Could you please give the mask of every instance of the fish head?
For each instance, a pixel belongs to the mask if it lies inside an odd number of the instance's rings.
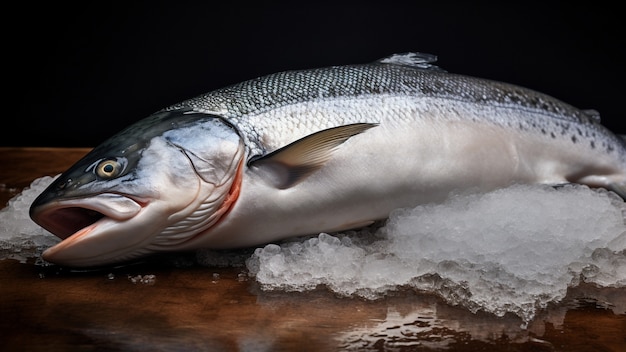
[[[95,148],[50,184],[33,202],[30,208],[30,217],[36,223],[63,240],[43,253],[44,260],[57,264],[76,267],[91,267],[123,262],[156,252],[169,251],[216,223],[234,202],[245,152],[244,144],[237,130],[221,117],[190,111],[172,111],[154,114],[132,125]]]

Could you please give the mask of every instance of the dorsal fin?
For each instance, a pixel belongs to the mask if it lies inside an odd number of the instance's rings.
[[[399,65],[422,69],[445,71],[434,64],[437,60],[437,56],[432,54],[416,52],[408,52],[404,53],[394,54],[390,56],[380,59],[376,61],[377,63]]]
[[[279,189],[285,189],[295,185],[320,168],[329,160],[334,149],[353,136],[361,133],[377,125],[369,123],[359,123],[340,126],[320,131],[302,138],[290,144],[264,156],[253,158],[249,161],[248,165],[262,172],[263,176]]]
[[[591,109],[586,109],[581,111],[588,117],[599,124],[601,122],[601,118],[600,114],[597,110]]]

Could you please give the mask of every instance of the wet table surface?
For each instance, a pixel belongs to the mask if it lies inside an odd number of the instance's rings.
[[[75,271],[60,267],[36,265],[34,259],[25,263],[10,259],[0,260],[0,350],[13,351],[144,351],[409,351],[451,350],[456,351],[626,351],[626,314],[610,309],[616,305],[626,307],[626,288],[600,288],[587,284],[569,289],[564,300],[545,309],[525,328],[517,316],[498,317],[485,313],[472,313],[461,307],[450,306],[436,296],[409,291],[400,292],[376,301],[339,297],[322,288],[309,292],[267,292],[260,289],[254,279],[247,276],[245,267],[206,267],[197,265],[183,255],[177,259],[156,257],[133,265],[89,271]],[[38,177],[60,173],[86,153],[89,149],[0,148],[0,200],[3,204]]]

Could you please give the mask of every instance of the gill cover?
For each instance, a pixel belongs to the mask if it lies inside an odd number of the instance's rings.
[[[195,172],[203,181],[216,185],[224,184],[225,179],[231,176],[244,151],[243,141],[240,137],[238,131],[229,123],[219,117],[196,112],[183,112],[181,117],[186,120],[196,120],[187,126],[173,128],[163,133],[163,137],[168,143],[177,148],[188,158]]]

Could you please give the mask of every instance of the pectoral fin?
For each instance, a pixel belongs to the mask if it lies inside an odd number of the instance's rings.
[[[351,137],[376,126],[376,124],[368,123],[359,123],[336,127],[320,131],[302,138],[267,155],[251,159],[247,164],[252,168],[262,171],[263,176],[280,189],[285,189],[295,185],[323,166],[331,157],[333,151]]]

